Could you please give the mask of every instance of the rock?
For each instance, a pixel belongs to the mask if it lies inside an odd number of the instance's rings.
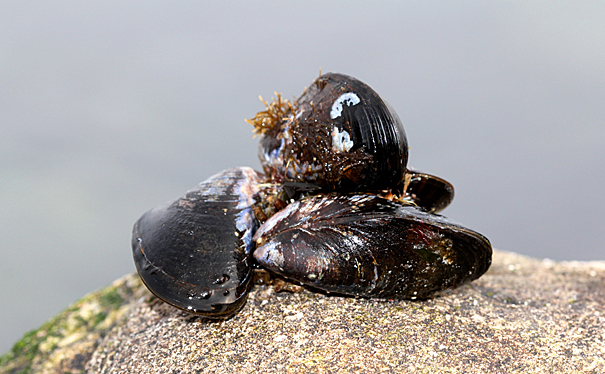
[[[84,369],[90,373],[134,372],[138,373],[259,372],[454,372],[474,373],[497,372],[605,372],[605,262],[557,262],[533,259],[507,252],[495,251],[493,265],[481,279],[434,299],[425,301],[384,301],[332,296],[304,291],[297,294],[275,293],[272,287],[257,286],[251,293],[247,305],[234,317],[224,322],[209,322],[177,310],[161,302],[147,292],[135,275],[128,275],[107,288],[86,297],[36,331],[29,333],[6,355],[0,359],[0,373],[15,373],[22,369],[47,373],[80,372]]]
[[[38,329],[29,332],[18,342],[13,346],[12,350],[0,358],[0,373],[81,373],[86,364],[104,336],[119,323],[124,324],[126,315],[134,308],[132,304],[142,297],[149,294],[136,275],[132,274],[117,280],[107,287],[84,297],[50,320]]]

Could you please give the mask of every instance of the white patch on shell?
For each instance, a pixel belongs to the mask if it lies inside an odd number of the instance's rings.
[[[339,130],[335,125],[331,133],[332,137],[332,149],[338,153],[347,152],[353,147],[354,143],[350,138],[350,136],[348,132],[344,130],[340,133]]]
[[[271,265],[279,268],[283,267],[284,263],[283,250],[282,252],[281,243],[272,241],[256,249],[253,255],[257,261],[263,264]]]
[[[351,244],[351,246],[355,245],[358,248],[365,248],[363,247],[367,244],[357,235],[347,235],[346,237],[349,241]]]
[[[332,120],[333,119],[340,117],[342,113],[343,108],[343,104],[346,104],[348,106],[352,106],[356,105],[360,103],[360,98],[356,94],[352,92],[348,92],[343,94],[335,100],[331,108],[330,116]]]

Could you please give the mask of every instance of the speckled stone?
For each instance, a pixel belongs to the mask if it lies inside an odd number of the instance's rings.
[[[533,259],[507,252],[495,251],[492,268],[477,281],[434,299],[425,301],[382,301],[330,296],[306,291],[297,294],[275,293],[272,287],[255,287],[244,309],[233,318],[222,322],[209,322],[176,310],[153,297],[140,284],[131,290],[122,307],[128,307],[129,315],[91,343],[95,348],[78,364],[89,373],[230,373],[335,372],[354,373],[362,372],[467,373],[568,373],[572,372],[605,373],[605,262],[557,262]],[[131,274],[122,281],[131,285],[137,279]],[[7,365],[0,372],[14,372]]]
[[[149,293],[135,274],[118,279],[106,288],[87,295],[47,322],[39,328],[29,332],[18,342],[13,346],[12,350],[0,358],[0,373],[82,373],[86,364],[104,336],[116,326],[125,323],[127,314],[131,312],[136,301]]]

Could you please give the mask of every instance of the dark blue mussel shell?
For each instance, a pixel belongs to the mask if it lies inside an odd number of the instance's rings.
[[[404,196],[408,198],[416,204],[431,213],[438,213],[447,207],[452,201],[454,197],[454,188],[452,184],[442,178],[426,173],[414,170],[406,170],[409,177],[409,181],[406,189],[401,191]],[[398,186],[395,191],[400,190]]]
[[[291,204],[265,222],[256,233],[257,248],[253,256],[262,267],[302,283],[325,291],[364,297],[395,298],[427,298],[440,291],[453,288],[477,278],[487,271],[491,262],[491,246],[487,238],[478,233],[448,221],[444,217],[429,213],[419,207],[390,201],[373,194],[340,195],[336,194],[322,194],[307,197]]]
[[[402,123],[394,110],[368,85],[352,77],[343,74],[330,73],[319,76],[293,105],[293,112],[284,118],[283,122],[262,131],[259,155],[265,172],[271,179],[286,183],[308,183],[320,189],[343,192],[348,191],[378,191],[392,188],[403,180],[408,157],[408,145]]]
[[[148,211],[135,223],[132,242],[134,260],[141,279],[156,296],[175,307],[210,318],[228,318],[243,306],[252,283],[253,266],[260,266],[295,281],[329,292],[365,297],[408,299],[424,298],[471,281],[485,273],[490,266],[492,250],[488,239],[480,234],[435,214],[445,208],[454,198],[454,186],[439,177],[407,169],[408,147],[402,124],[394,110],[363,82],[342,74],[329,73],[321,76],[293,103],[279,99],[249,121],[260,136],[260,156],[265,175],[245,167],[226,170],[210,178],[175,201]]]
[[[136,222],[133,232],[132,246],[136,268],[145,285],[157,296],[166,302],[186,311],[203,315],[210,318],[222,318],[237,312],[244,304],[252,281],[251,254],[254,248],[252,237],[258,225],[252,210],[253,196],[258,190],[257,185],[259,176],[253,169],[244,167],[226,170],[210,178],[175,201],[148,211]]]

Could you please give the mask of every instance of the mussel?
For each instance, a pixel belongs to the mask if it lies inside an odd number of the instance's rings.
[[[213,176],[203,182],[195,189],[174,201],[146,212],[134,225],[132,244],[135,262],[139,275],[151,292],[166,302],[181,309],[211,318],[220,318],[233,314],[244,305],[252,279],[252,254],[254,247],[252,237],[258,225],[252,209],[253,197],[258,191],[259,174],[250,168],[242,167],[226,170]]]
[[[489,268],[491,256],[490,242],[480,234],[449,221],[441,216],[429,213],[415,205],[387,200],[374,194],[337,194],[333,193],[309,196],[293,203],[267,220],[257,231],[254,238],[258,245],[253,257],[264,268],[299,282],[325,291],[364,297],[395,298],[427,298],[437,292],[456,287],[477,278]]]
[[[426,173],[414,170],[406,170],[406,179],[407,187],[402,184],[393,190],[403,196],[408,198],[416,204],[431,213],[438,213],[447,207],[452,201],[454,197],[454,188],[452,184],[442,178]]]
[[[408,157],[408,145],[402,123],[393,109],[370,87],[357,79],[341,74],[330,73],[321,76],[291,105],[286,105],[280,100],[267,111],[259,113],[251,122],[260,135],[260,159],[266,174],[282,183],[306,183],[323,190],[336,191],[376,191],[392,188],[403,180]]]
[[[363,82],[345,75],[331,73],[320,76],[293,104],[280,96],[249,121],[261,137],[259,154],[265,175],[246,167],[226,170],[210,178],[177,200],[148,211],[134,224],[132,246],[136,267],[143,282],[156,296],[175,307],[210,318],[227,318],[242,308],[252,283],[253,269],[260,267],[289,279],[324,291],[361,297],[409,299],[426,298],[476,279],[487,270],[491,262],[491,244],[484,236],[438,215],[454,198],[454,187],[442,178],[407,168],[408,146],[402,124],[394,110]]]

